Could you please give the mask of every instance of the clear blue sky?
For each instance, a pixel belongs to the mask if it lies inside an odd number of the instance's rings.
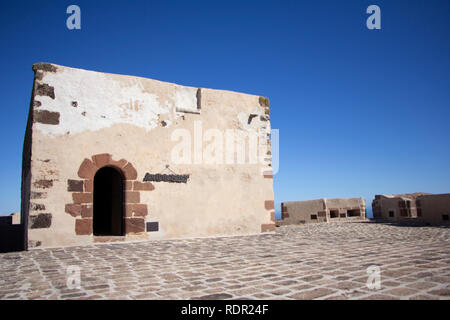
[[[436,193],[450,192],[450,0],[400,1],[396,0],[346,1],[229,1],[17,1],[2,1],[0,8],[1,60],[1,148],[0,213],[7,214],[20,209],[21,154],[33,77],[31,64],[42,61],[105,72],[142,76],[187,85],[232,90],[270,97],[272,127],[280,129],[280,170],[274,180],[277,210],[281,201],[304,200],[325,197],[365,197],[369,207],[374,194],[422,191]],[[71,4],[80,5],[82,14],[82,31],[71,31],[66,28],[66,8]],[[381,30],[367,30],[365,9],[373,3],[381,7]]]

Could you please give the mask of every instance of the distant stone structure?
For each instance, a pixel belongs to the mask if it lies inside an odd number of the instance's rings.
[[[365,200],[362,198],[344,198],[328,199],[324,198],[321,199],[305,201],[289,202],[283,202],[281,205],[281,220],[277,221],[278,225],[312,223],[326,222],[343,221],[349,221],[365,219],[366,213],[366,209]]]
[[[21,216],[20,212],[15,212],[17,213],[13,213],[9,215],[12,217],[12,224],[15,225],[20,225],[21,223]]]
[[[421,193],[417,193],[386,195],[376,195],[372,203],[374,219],[380,220],[395,221],[399,222],[404,221],[413,221],[431,224],[446,224],[450,223],[449,217],[450,215],[450,194],[439,194]]]
[[[100,73],[45,63],[33,65],[35,76],[23,151],[22,192],[22,220],[26,225],[28,239],[24,240],[31,246],[57,246],[87,244],[95,242],[253,234],[274,231],[273,175],[271,169],[270,122],[269,100],[263,97],[227,91],[188,87],[137,77]],[[235,161],[241,146],[234,136],[222,143],[219,138],[228,138],[228,130],[245,135],[257,131],[258,161],[249,161],[250,154],[244,154],[244,162]],[[237,149],[231,153],[221,154],[222,147],[231,143]],[[175,160],[180,150],[185,152],[185,158]],[[215,144],[214,152],[207,148]]]

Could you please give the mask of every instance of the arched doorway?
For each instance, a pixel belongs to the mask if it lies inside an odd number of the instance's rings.
[[[123,214],[124,210],[123,198],[124,198],[124,180],[121,172],[111,167],[103,167],[97,171],[94,177],[93,212],[93,232],[95,236],[124,236],[124,229],[123,225],[124,218]]]

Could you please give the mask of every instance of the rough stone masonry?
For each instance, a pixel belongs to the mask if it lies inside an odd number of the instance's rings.
[[[226,91],[189,87],[143,78],[94,72],[39,62],[32,67],[35,75],[23,150],[22,201],[21,214],[28,228],[28,246],[63,246],[98,242],[253,234],[274,231],[273,178],[271,171],[270,126],[269,100],[263,97]],[[201,123],[204,132],[210,129],[222,132],[232,129],[238,132],[258,131],[258,145],[266,162],[225,163],[175,163],[171,157],[173,149],[179,142],[171,136],[177,128],[193,134],[197,123]]]

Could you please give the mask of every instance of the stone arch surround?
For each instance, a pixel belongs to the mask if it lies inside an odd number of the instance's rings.
[[[155,188],[151,182],[141,182],[137,180],[137,172],[132,163],[124,159],[116,161],[112,159],[112,155],[106,153],[94,155],[89,159],[85,158],[79,168],[78,173],[79,180],[72,179],[68,179],[67,184],[67,191],[72,193],[72,198],[73,202],[65,205],[65,212],[76,218],[75,223],[75,231],[76,235],[93,235],[93,182],[95,174],[100,168],[107,167],[112,167],[120,171],[124,178],[124,231],[125,235],[132,234],[141,234],[146,232],[146,218],[148,214],[148,209],[147,204],[140,203],[140,192],[145,191],[153,191]]]

